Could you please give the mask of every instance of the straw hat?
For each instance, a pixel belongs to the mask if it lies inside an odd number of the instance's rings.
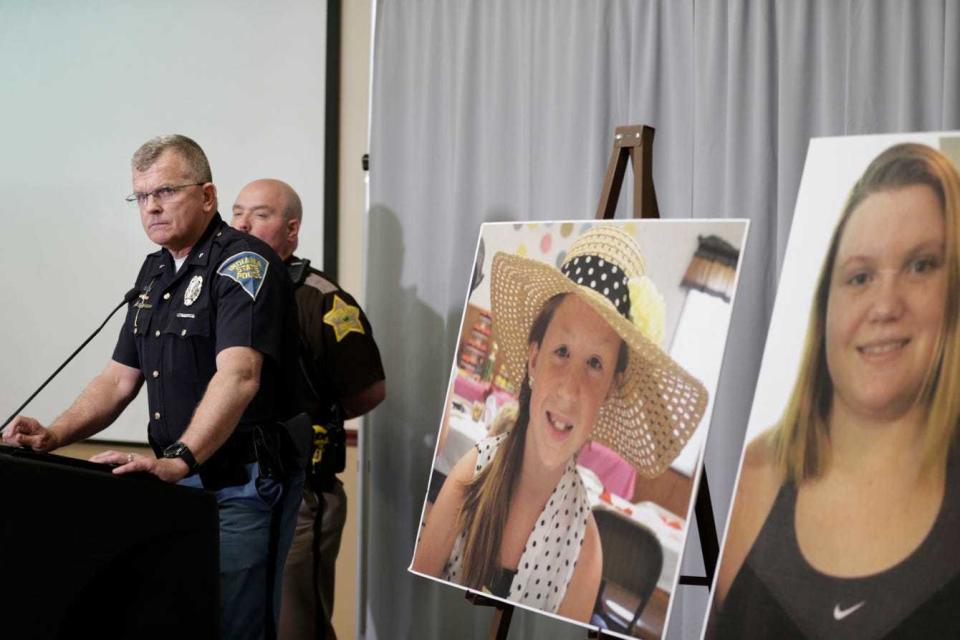
[[[564,293],[576,295],[608,322],[629,347],[629,358],[621,386],[615,386],[602,406],[591,438],[618,452],[644,476],[653,477],[662,473],[679,453],[699,423],[707,405],[708,395],[702,383],[687,372],[661,349],[664,318],[664,302],[652,281],[646,276],[643,257],[634,239],[615,225],[598,225],[581,235],[571,247],[560,270],[542,262],[500,252],[494,255],[490,288],[494,335],[510,379],[518,390],[527,371],[528,339],[531,326],[546,301],[555,295]]]

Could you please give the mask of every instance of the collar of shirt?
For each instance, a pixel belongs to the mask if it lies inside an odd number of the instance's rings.
[[[228,228],[219,214],[216,212],[202,235],[192,248],[186,259],[186,267],[194,265],[207,266],[210,259],[213,244],[218,243],[224,232],[224,228]],[[149,276],[159,276],[166,272],[171,280],[176,280],[190,269],[184,268],[176,269],[172,255],[167,249],[163,248],[149,255],[152,259],[152,263]],[[173,274],[172,279],[169,274]]]

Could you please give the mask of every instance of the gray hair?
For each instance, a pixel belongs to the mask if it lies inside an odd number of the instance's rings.
[[[212,176],[208,160],[203,150],[195,141],[185,136],[177,134],[169,134],[155,137],[145,142],[132,156],[131,165],[134,170],[141,172],[150,168],[165,151],[173,150],[185,161],[190,170],[192,179],[204,182],[212,182]]]

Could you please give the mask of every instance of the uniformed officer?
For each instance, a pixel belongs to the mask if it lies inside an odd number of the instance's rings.
[[[295,303],[283,263],[265,243],[228,227],[217,213],[217,196],[206,155],[194,141],[181,135],[151,138],[132,156],[133,194],[127,199],[138,206],[145,233],[161,250],[148,255],[137,278],[138,298],[131,304],[110,362],[66,411],[46,429],[33,418],[18,416],[3,433],[3,440],[45,452],[88,437],[107,427],[147,383],[149,410],[148,438],[157,458],[108,451],[94,456],[92,461],[119,465],[113,473],[149,472],[165,480],[216,490],[220,516],[222,635],[228,638],[259,638],[274,635],[283,562],[290,542],[303,480],[302,472],[285,472],[275,450],[276,424],[298,408],[286,395],[292,375],[286,367],[297,352]]]
[[[362,415],[372,409],[385,398],[384,374],[379,352],[369,323],[356,301],[330,278],[293,254],[297,247],[302,213],[301,199],[290,186],[280,180],[253,181],[240,192],[233,207],[233,226],[266,241],[286,262],[296,289],[305,367],[319,402],[313,413],[322,437],[327,442],[315,454],[315,462],[305,487],[295,535],[284,576],[280,637],[284,640],[336,637],[330,621],[333,606],[335,565],[346,515],[346,497],[341,482],[333,475],[343,468],[343,419]]]

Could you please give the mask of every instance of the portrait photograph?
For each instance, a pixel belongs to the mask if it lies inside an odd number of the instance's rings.
[[[955,441],[960,414],[960,260],[957,253],[960,242],[960,133],[924,133],[813,139],[810,143],[764,352],[704,633],[705,638],[826,638],[957,637],[960,632],[960,553],[960,464]]]
[[[623,637],[663,637],[676,584],[701,466],[701,454],[720,372],[747,228],[744,220],[630,220],[483,224],[449,381],[411,572]]]

